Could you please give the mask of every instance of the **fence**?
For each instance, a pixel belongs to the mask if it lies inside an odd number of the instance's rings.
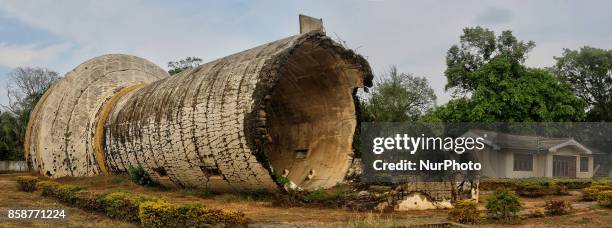
[[[27,161],[0,161],[0,172],[24,172],[28,171],[28,166],[26,162]]]

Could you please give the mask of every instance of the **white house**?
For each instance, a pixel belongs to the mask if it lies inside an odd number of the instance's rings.
[[[554,138],[535,136],[516,135],[484,130],[471,130],[462,135],[465,137],[484,137],[485,149],[471,151],[475,157],[482,165],[481,174],[486,177],[503,178],[551,177],[586,178],[591,178],[593,175],[593,153],[590,149],[571,138]]]

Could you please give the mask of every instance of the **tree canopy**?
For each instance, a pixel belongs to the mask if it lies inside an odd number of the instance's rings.
[[[9,100],[9,105],[4,107],[4,111],[0,115],[0,160],[18,160],[23,158],[23,141],[28,121],[29,121],[30,113],[38,101],[53,82],[60,78],[58,73],[45,68],[31,67],[18,67],[8,74],[8,81],[7,88]]]
[[[564,81],[568,83],[574,92],[588,103],[589,108],[587,120],[592,121],[612,121],[612,50],[607,50],[590,47],[584,47],[579,50],[575,50],[565,49],[562,56],[555,58],[556,64],[553,70]]]
[[[430,121],[463,122],[521,122],[538,121],[542,122],[561,121],[578,121],[583,119],[585,115],[584,110],[586,103],[581,99],[573,94],[568,85],[560,81],[556,76],[545,70],[529,68],[523,65],[528,53],[535,45],[533,41],[526,42],[520,41],[512,35],[511,31],[505,31],[496,38],[494,32],[480,27],[463,29],[465,34],[461,36],[459,45],[453,45],[449,50],[447,56],[447,68],[445,72],[448,82],[445,89],[455,89],[455,99],[450,100],[447,104],[439,107],[430,115],[423,120]]]
[[[488,29],[480,27],[468,28],[463,29],[464,34],[460,38],[460,44],[451,46],[447,53],[446,60],[447,67],[445,74],[448,82],[446,86],[446,90],[454,90],[455,93],[462,94],[475,90],[477,86],[476,81],[478,78],[473,73],[492,60],[499,57],[505,58],[514,66],[519,66],[526,60],[528,52],[536,46],[533,41],[523,42],[514,37],[511,31],[503,31],[501,35],[496,37],[494,32]]]
[[[362,103],[362,115],[368,121],[384,121],[391,122],[412,121],[416,120],[435,107],[436,96],[427,79],[423,77],[419,77],[404,73],[399,73],[396,67],[392,66],[388,74],[384,75],[377,81],[370,97]]]

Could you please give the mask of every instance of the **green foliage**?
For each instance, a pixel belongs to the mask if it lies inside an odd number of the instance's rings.
[[[188,189],[183,189],[179,191],[180,194],[188,196],[193,196],[201,198],[208,198],[213,195],[213,193],[207,190],[201,189],[196,189],[186,188]]]
[[[598,193],[597,197],[597,201],[599,205],[603,207],[612,208],[612,190],[606,190]]]
[[[448,82],[445,89],[455,89],[457,93],[466,93],[474,90],[480,85],[479,76],[473,74],[481,68],[481,67],[491,62],[493,59],[502,58],[508,59],[509,63],[514,66],[522,64],[527,57],[527,53],[535,47],[535,43],[532,41],[527,42],[521,41],[514,37],[511,31],[503,31],[501,35],[496,37],[494,32],[488,29],[480,27],[468,27],[463,30],[464,34],[460,38],[460,44],[451,46],[447,53],[446,59],[447,69],[445,72]]]
[[[506,190],[502,190],[496,191],[493,194],[486,198],[487,217],[494,219],[509,220],[515,217],[522,207],[521,202],[518,196],[511,192]]]
[[[588,103],[589,109],[587,120],[595,122],[604,121],[608,122],[612,121],[612,91],[612,50],[606,50],[587,46],[577,50],[565,49],[561,57],[555,57],[556,65],[552,70],[559,75],[561,79],[569,84],[574,92]]]
[[[210,227],[215,226],[226,227],[243,227],[247,225],[248,221],[243,213],[238,212],[205,208],[201,204],[181,205],[171,204],[160,198],[155,196],[145,195],[134,195],[124,191],[113,191],[102,194],[94,192],[88,191],[82,186],[66,185],[51,181],[39,181],[34,190],[41,190],[43,196],[55,198],[64,203],[81,208],[89,210],[102,212],[111,218],[120,219],[136,223],[140,222],[143,227]],[[22,177],[21,180],[29,183],[30,178]]]
[[[569,87],[548,71],[537,69],[527,68],[523,64],[528,52],[536,45],[532,42],[519,41],[510,31],[504,31],[497,39],[493,32],[487,29],[477,27],[465,29],[459,45],[455,45],[450,48],[447,55],[447,69],[445,73],[448,81],[446,88],[455,90],[455,95],[461,95],[435,110],[431,115],[423,118],[431,123],[437,121],[454,122],[550,122],[577,121],[584,119],[586,103],[572,93]]]
[[[349,197],[349,190],[344,185],[340,185],[330,189],[319,189],[309,192],[305,192],[301,200],[306,203],[322,204],[328,206],[336,206],[345,203]]]
[[[27,125],[27,120],[29,117],[29,109],[27,113],[19,113],[18,115],[8,112],[2,112],[0,115],[0,160],[23,160],[23,138],[25,134],[25,129]]]
[[[526,68],[520,65],[513,66],[510,58],[503,57],[497,57],[470,74],[472,83],[474,87],[471,97],[465,97],[451,100],[445,105],[440,107],[433,112],[433,116],[437,119],[449,122],[496,122],[500,121],[519,122],[547,122],[578,121],[584,118],[585,102],[573,94],[567,85],[562,83],[553,75],[543,70]]]
[[[290,182],[289,178],[281,176],[282,175],[277,175],[276,180],[278,184],[282,186],[286,186],[290,184],[291,180]]]
[[[597,200],[599,195],[601,192],[610,191],[612,190],[612,181],[602,181],[598,182],[593,182],[591,186],[592,187],[586,188],[583,190],[583,198],[581,198],[585,201],[592,201]]]
[[[146,202],[140,205],[139,215],[141,223],[143,227],[200,227],[210,227],[214,226],[225,227],[245,227],[248,222],[243,213],[238,212],[210,209],[206,208],[199,204],[185,205],[181,205],[179,206],[164,202]]]
[[[62,202],[73,205],[77,202],[77,193],[81,191],[87,189],[83,186],[71,185],[64,185],[53,182],[47,181],[41,181],[37,186],[38,189],[42,190],[41,192],[43,196],[55,198]]]
[[[37,190],[36,186],[39,181],[39,178],[34,176],[20,176],[16,178],[17,186],[18,190],[28,192],[32,192]]]
[[[523,182],[516,186],[516,191],[518,195],[529,197],[539,197],[547,195],[564,195],[568,194],[567,187],[564,185],[556,184],[558,183],[552,180],[531,179],[533,180]]]
[[[131,166],[129,168],[128,166],[128,171],[129,179],[133,181],[135,183],[142,186],[147,186],[152,187],[159,186],[159,183],[155,182],[150,176],[144,169],[143,167],[139,166],[135,167]]]
[[[565,194],[566,189],[582,189],[590,187],[593,182],[591,179],[562,179],[540,178],[524,178],[522,179],[487,179],[481,180],[479,185],[479,189],[484,190],[496,190],[500,189],[517,190],[521,189],[526,190],[531,186],[541,186],[549,188],[552,187],[554,191],[549,191],[548,195],[553,194]]]
[[[308,203],[313,202],[321,201],[325,198],[326,194],[323,189],[319,189],[310,192],[304,196],[303,200]]]
[[[0,160],[24,160],[23,150],[23,146],[25,134],[31,111],[35,106],[38,101],[55,80],[59,79],[58,73],[45,68],[21,67],[17,67],[8,74],[7,90],[9,103],[0,115]]]
[[[74,206],[93,211],[97,211],[102,212],[104,211],[104,207],[99,203],[103,200],[100,200],[107,194],[102,194],[94,192],[83,190],[81,190],[74,193],[74,197],[72,201]]]
[[[382,76],[376,84],[370,97],[360,103],[361,109],[362,121],[377,121],[392,122],[415,121],[428,112],[435,106],[436,96],[434,92],[426,78],[414,76],[410,74],[399,73],[396,67],[391,66],[389,74]]]
[[[477,208],[477,203],[473,201],[469,200],[460,200],[455,203],[453,208],[451,208],[448,214],[448,218],[449,220],[465,224],[474,224],[478,223],[481,219],[481,215]]]
[[[37,190],[41,190],[43,196],[49,195],[52,193],[53,189],[57,188],[60,185],[56,182],[50,181],[39,181],[36,186]]]
[[[121,219],[128,221],[135,222],[139,222],[139,206],[143,203],[149,201],[162,201],[159,198],[150,196],[135,196],[127,192],[121,191],[117,191],[108,194],[101,198],[99,202],[107,215],[112,218]]]
[[[240,198],[244,199],[242,200],[253,201],[263,201],[268,200],[274,197],[274,194],[273,194],[266,190],[257,190],[255,191],[248,191],[239,193]]]
[[[564,200],[547,200],[545,203],[545,213],[548,215],[556,216],[561,215],[568,214],[572,209],[571,203]]]

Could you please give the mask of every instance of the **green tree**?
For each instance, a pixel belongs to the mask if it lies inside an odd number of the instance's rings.
[[[514,37],[511,31],[503,31],[501,35],[496,38],[494,32],[488,29],[480,27],[468,27],[463,30],[464,34],[460,38],[460,44],[451,46],[447,53],[446,60],[447,68],[445,72],[448,82],[446,86],[446,90],[453,90],[455,94],[463,95],[476,89],[478,78],[475,77],[474,72],[478,70],[482,66],[494,59],[502,56],[510,61],[514,67],[520,65],[526,60],[528,52],[536,46],[533,41],[523,42]]]
[[[607,50],[590,47],[584,47],[579,50],[564,49],[563,56],[555,58],[556,64],[553,70],[562,80],[568,83],[574,92],[588,103],[589,109],[587,116],[587,120],[592,121],[612,121],[612,50]]]
[[[23,159],[23,145],[25,133],[30,114],[35,105],[52,83],[60,78],[58,73],[45,68],[33,67],[18,67],[9,73],[7,87],[9,102],[8,106],[4,106],[4,110],[0,115],[0,160],[4,159],[15,160]]]
[[[21,134],[22,130],[21,129],[19,117],[12,114],[8,112],[2,112],[0,115],[0,160],[23,160],[23,153],[20,154],[22,145]]]
[[[195,57],[187,57],[187,58],[177,61],[172,61],[168,62],[168,67],[171,69],[167,72],[171,75],[177,74],[185,70],[193,68],[198,66],[202,63],[202,59]]]
[[[448,81],[446,89],[454,89],[455,99],[450,100],[448,104],[438,107],[430,116],[423,118],[427,121],[464,122],[494,122],[505,121],[512,122],[535,121],[540,122],[563,121],[578,121],[583,119],[585,115],[584,110],[586,103],[572,93],[568,85],[560,81],[556,76],[545,70],[529,68],[523,65],[528,52],[536,45],[531,41],[527,42],[520,41],[509,31],[504,31],[497,39],[492,31],[477,27],[464,29],[464,34],[461,38],[461,43],[450,48],[447,55],[447,63],[448,67],[445,73]]]
[[[399,73],[396,67],[392,66],[388,74],[380,78],[376,83],[372,91],[371,96],[361,102],[363,121],[381,121],[392,122],[413,121],[417,120],[429,111],[435,106],[436,96],[427,79],[423,77],[419,77],[404,73]]]

